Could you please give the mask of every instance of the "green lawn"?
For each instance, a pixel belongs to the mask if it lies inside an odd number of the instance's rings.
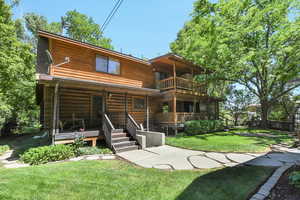
[[[154,169],[147,169],[136,167],[123,161],[114,160],[112,161],[84,161],[52,164],[14,169],[0,169],[0,199],[29,200],[35,199],[40,200],[50,199],[61,200],[78,200],[82,199],[91,200],[99,199],[108,200],[122,200],[126,199],[145,200],[170,200],[174,199],[179,200],[238,200],[246,200],[249,195],[271,174],[274,168],[242,166],[244,167],[225,168],[216,170],[173,171],[165,171]]]
[[[264,152],[269,151],[272,144],[287,143],[293,143],[293,138],[285,133],[278,131],[272,130],[250,129],[238,129],[227,132],[219,132],[192,136],[188,136],[183,133],[179,134],[175,137],[167,137],[165,142],[169,145],[191,149],[196,150],[210,151],[225,152]],[[255,137],[234,135],[233,133],[250,133],[254,134],[259,133],[267,133],[279,136],[275,138],[265,137]]]

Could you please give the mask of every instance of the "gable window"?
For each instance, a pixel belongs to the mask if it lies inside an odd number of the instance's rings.
[[[145,99],[143,98],[138,98],[134,97],[133,100],[134,107],[133,105],[134,109],[135,110],[141,110],[145,109]]]
[[[97,55],[96,56],[96,71],[99,72],[103,72],[113,74],[120,74],[120,63],[117,59],[113,59],[105,56]]]

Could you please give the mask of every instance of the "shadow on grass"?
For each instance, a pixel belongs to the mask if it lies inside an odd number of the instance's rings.
[[[7,159],[10,160],[14,160],[18,159],[21,155],[22,154],[29,149],[35,147],[49,145],[50,143],[50,139],[47,137],[43,138],[35,139],[33,137],[38,135],[42,135],[42,133],[38,133],[40,134],[32,134],[16,135],[5,137],[0,137],[0,145],[8,145],[9,147],[13,152],[10,158]]]
[[[249,198],[253,193],[272,173],[276,168],[272,167],[265,167],[243,166],[236,167],[231,167],[223,168],[219,170],[209,173],[194,179],[192,183],[188,185],[180,195],[175,200],[240,200],[245,200]]]

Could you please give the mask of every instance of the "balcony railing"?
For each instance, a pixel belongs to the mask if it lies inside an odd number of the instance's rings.
[[[187,90],[203,94],[205,94],[207,93],[207,89],[206,84],[201,84],[191,80],[186,79],[179,77],[170,77],[166,79],[164,79],[159,81],[158,86],[159,89],[161,90],[178,89]]]
[[[209,118],[207,112],[197,113],[179,112],[176,113],[177,123],[183,123],[187,121],[194,120],[204,120]],[[174,117],[175,117],[174,113],[172,112],[169,112],[165,113],[160,113],[156,114],[156,120],[160,122],[161,123],[174,123],[175,121]]]

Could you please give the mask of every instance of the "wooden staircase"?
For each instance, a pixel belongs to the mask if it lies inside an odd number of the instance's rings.
[[[132,139],[128,133],[124,132],[124,130],[122,129],[114,129],[112,133],[112,144],[113,148],[117,154],[118,153],[132,150],[136,150],[139,149],[139,146],[136,140]]]
[[[123,129],[116,129],[113,124],[109,118],[107,114],[104,114],[103,125],[103,129],[105,140],[108,146],[116,153],[118,153],[132,150],[136,150],[140,147],[136,139],[136,133],[139,128],[138,126],[132,117],[128,114],[127,115],[126,133]]]

